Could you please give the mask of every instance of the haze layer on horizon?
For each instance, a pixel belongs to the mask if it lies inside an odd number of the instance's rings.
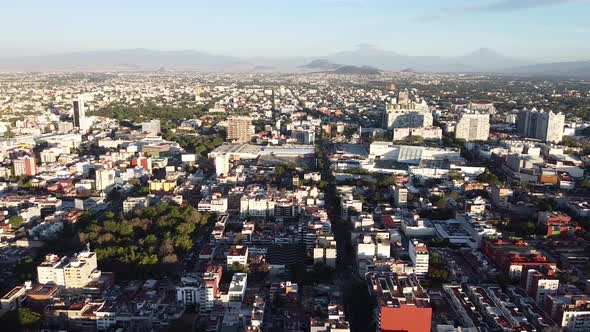
[[[490,48],[502,54],[544,62],[590,60],[589,26],[590,0],[420,0],[412,1],[390,0],[227,0],[113,1],[35,1],[4,1],[0,15],[2,58],[96,50],[142,48],[165,50],[195,50],[242,57],[266,56],[270,57],[319,56],[353,48],[360,44],[405,54],[418,55],[453,56],[465,54],[481,47]]]

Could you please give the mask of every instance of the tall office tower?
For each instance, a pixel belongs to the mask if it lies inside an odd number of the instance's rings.
[[[489,137],[490,127],[490,119],[489,114],[469,113],[463,113],[459,121],[457,122],[455,130],[455,137],[458,139],[463,139],[466,141],[487,141]]]
[[[542,110],[540,111],[533,108],[532,110],[522,109],[524,110],[519,111],[517,125],[518,133],[524,137],[533,138],[549,142],[559,142],[562,140],[565,123],[565,115],[561,113],[546,112]]]
[[[249,142],[254,134],[254,126],[252,125],[252,121],[251,117],[239,116],[228,118],[228,122],[227,139],[231,141],[242,142]]]
[[[36,159],[30,156],[25,156],[13,160],[14,172],[14,176],[34,176],[37,174],[37,170]]]
[[[84,121],[85,115],[85,111],[84,102],[83,100],[80,96],[78,99],[73,101],[73,119],[74,127],[77,128],[81,128],[81,123],[85,122]]]

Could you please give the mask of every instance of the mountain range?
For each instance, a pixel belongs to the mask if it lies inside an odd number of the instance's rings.
[[[165,68],[169,70],[224,71],[270,72],[275,71],[288,72],[337,71],[345,66],[344,72],[357,72],[365,74],[374,74],[380,70],[389,71],[401,71],[409,68],[413,71],[422,72],[491,73],[508,75],[539,76],[564,76],[578,78],[590,78],[590,61],[566,62],[541,64],[500,54],[489,48],[481,48],[465,55],[452,57],[436,56],[419,56],[405,55],[364,45],[353,50],[334,53],[325,56],[307,57],[239,57],[213,54],[194,50],[164,51],[145,49],[130,49],[80,52],[49,55],[29,56],[17,58],[0,58],[0,71],[149,71]]]

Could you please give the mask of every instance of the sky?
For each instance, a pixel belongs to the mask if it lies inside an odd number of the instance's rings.
[[[320,56],[355,48],[358,44],[367,44],[377,48],[409,55],[457,56],[465,54],[482,47],[490,48],[502,54],[537,61],[565,61],[590,60],[590,0],[275,0],[168,0],[164,1],[134,0],[67,1],[63,0],[0,0],[0,58],[113,49],[146,48],[160,50],[196,50],[242,57],[266,56],[271,57]]]

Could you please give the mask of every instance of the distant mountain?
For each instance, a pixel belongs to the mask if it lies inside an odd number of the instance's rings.
[[[511,68],[503,70],[502,72],[508,74],[531,76],[551,76],[562,77],[581,78],[590,79],[590,61],[576,61],[574,62],[562,62],[539,64]]]
[[[323,59],[316,59],[304,65],[298,67],[304,69],[319,70],[335,70],[343,66],[343,65],[330,62],[330,61]]]
[[[481,48],[466,55],[457,57],[451,58],[454,62],[471,68],[478,68],[485,71],[494,71],[505,68],[525,65],[530,64],[523,60],[518,59],[502,55],[491,49],[487,48]]]
[[[368,66],[359,66],[345,65],[347,66],[342,66],[333,71],[333,73],[339,74],[354,75],[377,75],[382,74],[380,70],[376,68]]]
[[[333,71],[337,73],[346,73],[377,74],[380,70],[393,71],[477,73],[483,72],[505,74],[547,76],[590,77],[590,61],[537,64],[502,55],[489,48],[481,48],[465,55],[452,57],[432,56],[411,56],[379,49],[368,45],[364,45],[352,50],[334,53],[326,56],[308,57],[258,57],[242,58],[191,50],[171,51],[164,51],[145,49],[129,49],[81,52],[40,56],[32,56],[17,58],[0,58],[0,71],[155,71],[162,68],[167,71],[184,70],[238,72],[270,72]]]
[[[482,48],[463,56],[453,57],[427,56],[410,56],[366,46],[360,47],[355,50],[336,53],[327,57],[327,60],[337,63],[345,63],[351,65],[368,65],[389,70],[399,71],[407,68],[411,68],[416,71],[451,72],[478,72],[493,71],[504,68],[518,66],[528,64],[524,61],[504,56],[488,48]]]
[[[41,56],[31,56],[13,59],[0,59],[0,69],[21,70],[33,71],[38,70],[155,70],[159,68],[195,70],[204,69],[221,69],[249,65],[239,58],[228,56],[212,54],[190,50],[176,51],[161,51],[145,49],[128,49],[124,50],[113,50],[82,52]]]

